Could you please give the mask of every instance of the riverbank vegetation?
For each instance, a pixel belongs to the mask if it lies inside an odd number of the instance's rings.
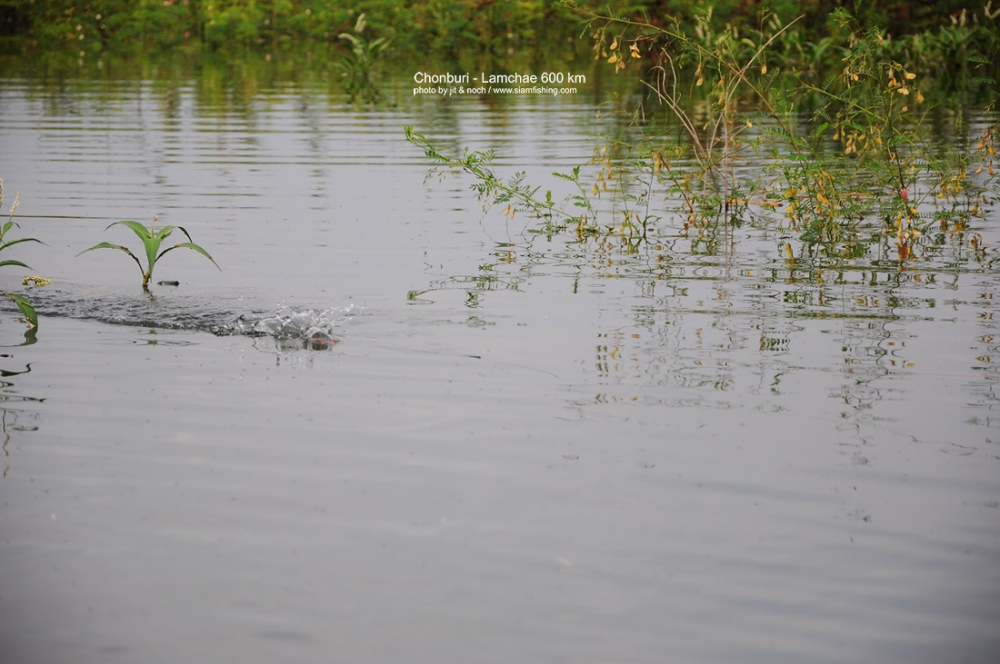
[[[643,92],[613,101],[608,131],[600,137],[592,161],[554,177],[571,182],[575,191],[561,203],[521,172],[505,179],[491,168],[491,151],[447,155],[425,136],[408,126],[406,136],[440,168],[471,174],[474,189],[486,207],[501,206],[510,219],[519,211],[541,219],[544,234],[573,229],[579,237],[617,238],[628,252],[662,236],[662,226],[682,229],[699,250],[712,254],[729,251],[733,229],[747,223],[780,229],[782,252],[792,257],[803,252],[847,259],[879,256],[907,262],[955,237],[979,247],[976,236],[963,233],[997,201],[996,121],[989,122],[996,109],[995,57],[967,56],[959,63],[966,77],[931,75],[922,61],[900,44],[918,42],[894,39],[885,29],[867,26],[843,8],[830,13],[822,50],[829,54],[822,72],[788,56],[790,37],[804,16],[785,24],[776,12],[765,16],[757,29],[742,29],[713,21],[711,9],[690,19],[671,16],[633,18],[575,8],[590,37],[595,58],[615,71],[638,70]],[[930,98],[940,101],[948,90],[962,98],[943,124]],[[932,123],[947,125],[948,142],[932,134]],[[981,20],[993,20],[985,8]]]
[[[995,62],[1000,45],[997,24],[1000,8],[978,0],[940,0],[925,3],[885,0],[855,3],[838,0],[722,0],[709,4],[687,0],[631,0],[562,2],[555,0],[425,0],[409,3],[387,0],[344,3],[325,0],[55,0],[0,0],[0,36],[5,50],[49,50],[62,48],[87,54],[124,49],[272,49],[307,44],[351,51],[339,36],[352,30],[362,12],[367,17],[369,39],[384,39],[400,53],[419,53],[454,59],[473,51],[501,58],[541,47],[563,52],[587,53],[590,35],[580,32],[580,14],[603,15],[650,24],[653,30],[669,25],[689,37],[731,30],[737,35],[760,30],[770,20],[789,27],[773,45],[771,56],[800,69],[823,73],[839,59],[834,45],[841,36],[831,31],[830,15],[845,6],[863,30],[879,30],[896,60],[907,63],[913,71],[967,71],[971,57]]]
[[[469,71],[473,61],[488,61],[495,72],[514,71],[527,60],[538,71],[557,71],[556,62],[587,62],[599,72],[588,84],[618,90],[604,114],[612,118],[589,163],[556,176],[575,190],[564,206],[521,173],[506,179],[491,169],[489,151],[447,155],[418,128],[406,135],[442,167],[467,171],[485,203],[502,206],[509,217],[520,210],[544,219],[545,233],[573,227],[582,237],[612,233],[633,248],[663,219],[670,217],[716,251],[738,224],[776,221],[787,235],[805,242],[803,250],[850,256],[865,254],[875,242],[905,261],[950,233],[961,233],[995,201],[999,165],[994,165],[1000,49],[1000,1],[956,0],[916,3],[891,0],[851,3],[840,0],[721,0],[710,5],[692,0],[638,0],[603,3],[587,0],[426,0],[414,3],[374,0],[352,5],[322,0],[137,0],[0,0],[0,52],[24,54],[37,60],[69,58],[111,70],[113,62],[144,62],[130,53],[179,55],[195,63],[205,88],[243,89],[252,97],[263,78],[315,76],[369,104],[383,100],[375,70],[404,67],[403,76],[412,76],[418,63],[433,61],[440,70]],[[609,87],[603,81],[627,79],[627,84]],[[169,81],[169,71],[153,77]]]

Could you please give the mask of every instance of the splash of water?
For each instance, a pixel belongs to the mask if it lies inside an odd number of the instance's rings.
[[[364,307],[352,304],[345,307],[335,307],[321,310],[296,308],[282,305],[274,315],[252,322],[248,322],[248,333],[252,333],[271,336],[279,340],[289,340],[309,338],[319,334],[333,336],[336,329],[362,311]]]

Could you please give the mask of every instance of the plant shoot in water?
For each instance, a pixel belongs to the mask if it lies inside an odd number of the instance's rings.
[[[366,26],[365,14],[361,12],[354,27],[354,34],[340,33],[339,38],[351,43],[351,53],[338,62],[348,92],[353,100],[359,98],[371,103],[377,102],[381,96],[375,81],[375,70],[390,43],[384,38],[377,38],[371,41],[364,39],[361,35]]]
[[[19,192],[11,207],[8,220],[0,229],[0,252],[16,244],[26,242],[41,242],[34,238],[22,238],[15,240],[6,240],[9,231],[16,225],[12,219],[19,204]],[[11,299],[26,318],[30,331],[38,327],[37,315],[33,307],[27,299],[22,296],[7,292],[1,294]],[[0,266],[17,266],[31,269],[23,262],[11,259],[0,261]],[[3,196],[3,181],[0,177],[0,206],[2,206]]]
[[[125,246],[106,242],[102,242],[81,252],[78,256],[89,251],[102,248],[116,249],[126,252],[137,264],[142,274],[142,286],[144,291],[149,292],[148,285],[157,262],[167,253],[178,248],[186,248],[196,251],[210,260],[217,268],[221,269],[212,257],[205,249],[191,241],[191,235],[181,226],[166,226],[156,231],[153,224],[159,218],[154,216],[154,222],[147,228],[136,221],[126,220],[112,223],[105,230],[119,224],[127,226],[142,240],[147,258],[147,267],[143,268],[141,261]],[[187,238],[189,242],[174,244],[160,252],[160,248],[163,241],[170,236],[175,229],[180,230]]]

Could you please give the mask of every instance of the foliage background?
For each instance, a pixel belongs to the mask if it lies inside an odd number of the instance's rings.
[[[49,48],[61,44],[89,52],[133,43],[161,48],[195,43],[213,48],[256,47],[293,43],[304,39],[334,42],[354,25],[357,14],[364,12],[373,33],[391,40],[398,49],[454,54],[463,49],[488,50],[500,54],[545,42],[555,44],[579,37],[579,25],[561,0],[424,0],[407,4],[396,0],[368,0],[354,4],[324,0],[0,0],[0,37],[7,49]],[[981,51],[985,42],[996,41],[996,19],[991,6],[978,0],[941,0],[914,2],[907,0],[724,0],[709,4],[695,0],[614,0],[610,2],[582,0],[580,6],[595,12],[647,18],[652,22],[667,14],[683,22],[710,9],[716,29],[729,23],[738,29],[758,26],[766,15],[774,12],[783,24],[802,16],[789,39],[801,43],[816,42],[827,35],[827,17],[840,6],[848,10],[864,29],[878,28],[893,38],[923,33],[944,42],[948,31],[961,26],[961,33],[949,37]]]

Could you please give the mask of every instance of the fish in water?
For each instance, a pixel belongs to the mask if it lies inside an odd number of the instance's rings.
[[[320,330],[314,330],[304,338],[304,345],[306,349],[313,350],[326,350],[330,348],[339,341],[327,333]]]

